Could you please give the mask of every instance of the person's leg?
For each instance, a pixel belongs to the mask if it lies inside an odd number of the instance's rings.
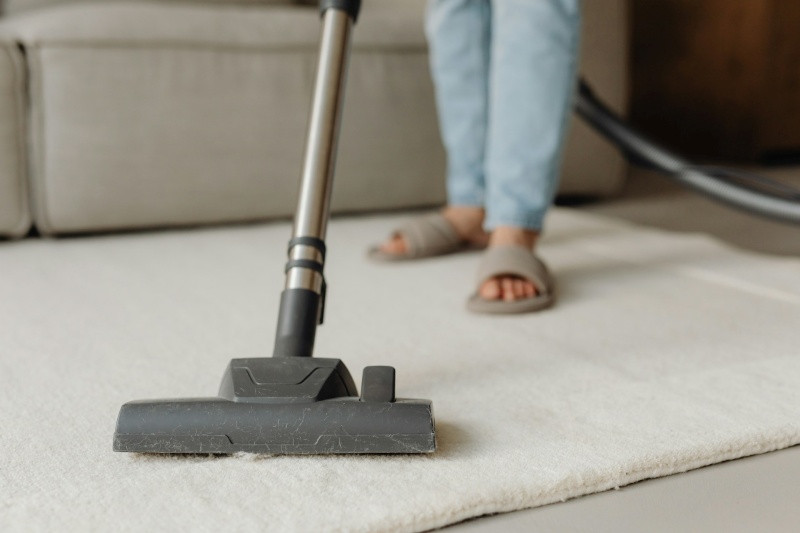
[[[483,207],[485,194],[484,165],[488,118],[488,88],[490,49],[491,9],[489,0],[429,0],[426,22],[426,33],[428,38],[431,70],[435,85],[437,106],[442,137],[447,152],[448,162],[447,179],[448,201],[451,205]]]
[[[491,8],[489,0],[429,0],[425,29],[429,44],[430,65],[436,91],[437,108],[442,136],[448,159],[447,181],[448,207],[442,212],[454,228],[466,241],[485,242],[488,237],[482,229],[485,196],[484,163],[488,117],[488,88],[491,29]],[[397,236],[381,247],[388,253],[405,253],[405,245],[401,236]]]
[[[492,32],[489,117],[485,172],[487,187],[485,228],[492,233],[490,246],[516,244],[533,248],[557,187],[566,128],[574,89],[580,27],[580,0],[492,0]],[[536,290],[530,282],[505,276],[488,281],[481,287],[480,294],[487,299],[512,299],[532,296]]]

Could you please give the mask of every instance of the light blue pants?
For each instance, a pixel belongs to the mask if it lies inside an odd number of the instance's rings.
[[[557,188],[562,151],[574,88],[580,24],[580,0],[429,0],[426,24],[431,63],[443,140],[448,156],[447,190],[449,205],[486,207],[486,229],[490,231],[499,226],[514,226],[539,231]]]

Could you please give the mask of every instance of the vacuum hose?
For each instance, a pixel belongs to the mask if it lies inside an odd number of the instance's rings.
[[[618,147],[630,162],[662,173],[674,181],[712,199],[755,215],[793,224],[800,224],[800,191],[766,178],[745,172],[726,168],[695,165],[664,148],[636,131],[597,98],[585,80],[580,80],[578,95],[575,106],[576,113],[590,126]]]

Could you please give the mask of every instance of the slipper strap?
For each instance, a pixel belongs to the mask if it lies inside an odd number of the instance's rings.
[[[540,295],[547,295],[552,293],[554,288],[554,279],[545,264],[529,250],[520,246],[511,245],[490,247],[485,252],[478,269],[477,282],[479,287],[488,280],[505,274],[520,277],[526,279],[535,285]]]
[[[460,247],[463,241],[447,220],[440,214],[433,214],[409,220],[394,233],[400,235],[404,238],[407,248],[407,255],[411,257],[419,257],[442,254],[455,250]]]

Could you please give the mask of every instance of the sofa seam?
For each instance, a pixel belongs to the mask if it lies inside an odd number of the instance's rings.
[[[54,234],[47,207],[46,192],[47,177],[45,170],[45,116],[43,90],[43,70],[41,66],[40,48],[36,45],[27,45],[23,44],[28,52],[30,105],[29,107],[31,119],[30,152],[31,170],[30,175],[31,203],[35,226],[42,235],[50,235]]]
[[[26,140],[27,136],[26,119],[26,99],[24,65],[22,58],[15,57],[9,46],[12,42],[3,42],[2,48],[12,67],[12,77],[14,100],[15,140],[15,150],[17,157],[15,174],[19,187],[17,195],[18,205],[20,210],[19,217],[15,224],[7,233],[8,237],[17,238],[22,237],[30,227],[32,222],[29,192],[29,170],[27,166],[27,159]]]

